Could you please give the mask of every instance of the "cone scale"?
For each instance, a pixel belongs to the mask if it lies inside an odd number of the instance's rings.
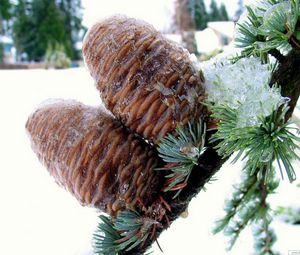
[[[87,34],[83,44],[83,53],[86,65],[95,81],[103,101],[106,106],[124,125],[152,142],[157,143],[168,133],[173,131],[180,124],[185,124],[189,121],[199,117],[203,111],[201,103],[204,98],[203,78],[194,68],[190,60],[188,52],[175,43],[168,40],[147,23],[122,16],[114,16],[94,25]]]
[[[205,97],[204,77],[194,69],[188,52],[176,44],[168,40],[147,23],[122,16],[114,16],[94,25],[86,35],[83,45],[84,60],[95,82],[105,107],[112,113],[101,107],[90,107],[72,100],[61,100],[40,107],[28,119],[26,127],[32,142],[32,148],[58,184],[64,187],[79,200],[81,204],[98,208],[115,218],[119,211],[136,210],[148,217],[150,212],[162,219],[155,232],[156,237],[187,208],[189,201],[196,195],[206,182],[219,168],[223,162],[212,149],[208,149],[192,172],[187,186],[177,199],[173,199],[173,192],[162,192],[166,179],[162,172],[154,170],[164,165],[159,158],[155,147],[167,134],[171,133],[179,126],[206,116],[207,112],[202,103]],[[124,251],[119,254],[142,254],[152,243],[155,239],[149,238],[130,252]]]
[[[159,161],[156,154],[147,144],[130,133],[112,116],[105,109],[89,107],[75,101],[65,101],[61,100],[41,107],[32,114],[27,122],[26,127],[32,142],[32,147],[40,160],[46,167],[57,183],[64,187],[78,199],[81,204],[96,207],[114,216],[118,211],[128,208],[134,209],[137,205],[138,199],[148,206],[159,189],[159,172],[153,170]]]

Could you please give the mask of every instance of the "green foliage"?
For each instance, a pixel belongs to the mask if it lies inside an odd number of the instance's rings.
[[[11,18],[11,11],[12,5],[10,1],[8,0],[0,0],[0,36],[5,34],[6,30],[8,30],[7,26],[5,26],[5,22],[6,20],[6,25]],[[1,41],[0,42],[0,63],[2,63],[4,59],[4,47]]]
[[[79,59],[80,57],[80,53],[75,47],[76,42],[82,40],[82,36],[80,32],[81,32],[83,28],[82,23],[82,14],[81,12],[82,8],[81,4],[81,0],[60,0],[60,4],[59,2],[58,7],[59,8],[64,18],[64,21],[65,31],[67,39],[68,47],[65,45],[67,52],[68,56],[72,59]]]
[[[220,16],[220,21],[229,21],[229,18],[226,7],[224,3],[221,3],[220,10],[219,8]]]
[[[237,119],[237,112],[226,105],[219,106],[212,106],[213,117],[219,120],[219,124],[217,132],[212,137],[211,142],[219,142],[216,148],[219,154],[226,158],[233,153],[238,152],[237,156],[235,157],[234,162],[244,154],[243,159],[247,158],[246,167],[252,174],[257,169],[263,169],[264,166],[267,166],[267,171],[266,178],[272,175],[272,165],[276,161],[282,176],[283,177],[282,169],[284,168],[290,181],[294,181],[296,177],[291,161],[300,157],[294,152],[299,147],[296,143],[296,141],[300,141],[300,138],[291,132],[294,128],[291,127],[289,122],[285,124],[285,114],[289,108],[285,105],[279,109],[273,111],[273,113],[268,117],[262,120],[262,124],[257,126],[238,128],[236,127]]]
[[[93,244],[95,253],[101,255],[112,255],[117,254],[121,251],[129,251],[140,245],[149,238],[151,232],[151,228],[159,223],[149,218],[145,218],[140,216],[137,212],[133,211],[121,211],[118,215],[116,219],[112,219],[103,215],[99,216],[102,221],[99,225],[94,236],[94,240]]]
[[[276,240],[274,232],[270,227],[271,222],[271,218],[269,214],[270,208],[266,201],[268,195],[273,194],[280,183],[275,179],[274,163],[276,161],[283,178],[282,168],[284,168],[290,181],[295,180],[295,172],[291,164],[291,160],[299,158],[295,152],[298,147],[295,142],[300,140],[300,138],[291,132],[293,128],[285,120],[285,115],[288,109],[287,105],[283,105],[277,109],[273,111],[271,115],[261,120],[261,125],[241,128],[237,128],[237,112],[226,105],[220,105],[218,106],[211,106],[214,118],[219,120],[217,132],[212,137],[211,142],[218,142],[217,150],[220,155],[227,157],[236,151],[238,153],[232,162],[236,162],[243,154],[243,159],[247,158],[242,177],[241,184],[234,186],[231,200],[227,200],[224,208],[226,215],[218,221],[214,232],[217,233],[223,231],[225,235],[230,236],[229,249],[233,246],[242,230],[247,226],[253,223],[254,227],[255,250],[258,255],[275,254],[271,248]]]
[[[34,32],[32,32],[32,28],[31,28],[33,25],[31,19],[30,21],[29,13],[31,13],[30,8],[28,1],[24,0],[19,0],[17,5],[16,5],[14,13],[16,17],[16,18],[13,25],[13,35],[14,43],[16,47],[17,51],[18,54],[25,53],[29,50],[27,46],[28,45],[30,45],[30,43],[34,36]]]
[[[257,195],[255,192],[259,189],[256,175],[251,175],[247,172],[243,172],[245,173],[242,173],[241,183],[239,185],[235,185],[234,188],[231,199],[226,201],[224,209],[226,214],[222,219],[218,221],[216,226],[214,229],[214,233],[217,233],[224,230],[227,226],[229,226],[230,221],[234,218],[240,208],[240,207],[245,206],[245,204],[251,200],[254,195],[254,193],[256,197]]]
[[[271,210],[267,200],[268,196],[274,193],[279,184],[275,176],[275,166],[277,166],[283,179],[283,169],[291,182],[297,178],[291,161],[299,158],[295,151],[300,148],[296,143],[300,141],[298,129],[291,127],[291,123],[285,120],[288,107],[285,100],[280,100],[276,97],[278,92],[275,87],[274,93],[266,93],[268,99],[271,100],[271,94],[277,102],[267,111],[263,101],[255,100],[255,92],[248,107],[243,100],[234,102],[234,108],[222,103],[214,104],[208,104],[212,113],[211,117],[218,121],[218,126],[210,139],[210,143],[216,143],[217,152],[226,159],[230,154],[237,153],[233,161],[234,162],[241,158],[246,161],[242,175],[242,179],[239,185],[235,185],[231,198],[225,202],[225,216],[216,223],[215,233],[223,231],[225,235],[230,236],[229,249],[233,246],[242,230],[252,224],[256,254],[262,255],[269,254],[278,254],[273,251],[273,245],[277,239],[271,227]],[[255,7],[247,7],[248,13],[246,19],[239,22],[236,42],[242,49],[242,54],[237,59],[244,57],[257,56],[264,62],[268,62],[268,54],[280,51],[282,55],[287,53],[294,47],[300,48],[299,13],[299,0],[270,0],[261,2]],[[180,150],[181,146],[176,146],[176,137],[172,136],[167,145],[160,154],[168,164],[163,170],[168,170],[172,173],[168,177],[166,190],[180,190],[185,186],[193,165],[193,161],[183,158]],[[240,116],[237,108],[239,104],[246,110],[252,111],[249,117],[253,112],[253,108],[264,109],[256,117],[256,123],[243,126],[239,125]],[[211,1],[211,12],[213,17],[217,17],[217,9],[215,1]],[[256,91],[262,87],[255,87],[255,81],[251,86]],[[252,59],[248,59],[244,64],[249,65]],[[187,135],[189,133],[186,129],[183,133]],[[242,1],[238,1],[241,7]]]
[[[205,142],[206,126],[201,119],[193,124],[189,123],[184,126],[178,127],[176,130],[176,135],[169,134],[166,138],[162,139],[161,144],[160,142],[158,149],[159,155],[167,164],[164,168],[160,168],[156,170],[166,170],[171,172],[165,176],[168,178],[164,191],[177,191],[174,198],[178,196],[183,188],[187,185],[187,181],[189,177],[194,166],[198,164],[198,159],[204,152],[206,148],[204,146]]]
[[[115,230],[113,221],[108,217],[100,214],[99,218],[103,221],[99,224],[97,229],[94,235],[94,240],[93,245],[95,254],[104,255],[110,255],[117,254],[118,250],[117,248],[116,241],[122,238],[120,234]]]
[[[0,63],[3,63],[4,56],[4,52],[3,45],[0,41]]]
[[[20,1],[17,6],[17,11],[16,20],[14,24],[14,35],[18,52],[19,54],[25,52],[30,60],[40,61],[44,56],[49,45],[61,44],[65,45],[66,39],[63,18],[56,5],[55,0],[33,0],[32,2]]]
[[[277,208],[275,212],[275,215],[281,217],[279,218],[283,218],[284,221],[291,224],[300,224],[300,208],[287,207],[283,207],[281,206]]]
[[[276,241],[277,240],[276,235],[274,231],[270,226],[271,222],[271,218],[266,215],[265,215],[263,219],[259,219],[255,222],[254,223],[253,227],[254,245],[255,254],[260,255],[279,255],[279,253],[273,251],[272,248]]]
[[[189,0],[189,8],[191,15],[195,22],[197,31],[198,30],[202,30],[206,28],[207,27],[208,15],[205,5],[204,1],[202,0]]]
[[[54,48],[56,44],[63,45],[68,56],[71,58],[75,55],[74,45],[76,41],[81,21],[80,16],[73,12],[78,9],[72,7],[72,6],[81,2],[75,1],[60,1],[59,6],[56,0],[31,0],[33,1],[20,0],[16,6],[15,15],[16,16],[13,27],[14,37],[18,54],[27,53],[29,60],[33,60],[38,61],[42,60],[50,44]]]
[[[189,10],[193,19],[194,19],[196,25],[196,29],[198,30],[202,30],[206,28],[207,26],[207,22],[212,21],[228,21],[229,19],[228,14],[226,8],[226,6],[222,3],[220,7],[219,8],[215,1],[216,0],[212,0],[210,6],[210,11],[208,12],[206,8],[205,3],[203,0],[189,0],[188,2],[189,6]]]
[[[11,18],[11,11],[12,5],[10,1],[8,0],[0,0],[0,36],[5,34],[7,28],[5,25],[5,20],[6,22],[9,21]],[[0,42],[0,63],[2,63],[4,59],[4,47],[1,41]]]
[[[62,45],[57,44],[53,49],[51,45],[49,45],[45,57],[45,67],[47,68],[51,68],[60,69],[67,68],[71,66],[71,61],[65,52],[64,46]]]
[[[118,240],[117,243],[120,250],[124,250],[128,251],[132,249],[146,241],[150,234],[150,229],[155,225],[159,223],[149,218],[144,218],[140,216],[137,212],[131,211],[124,211],[120,212],[116,220],[115,227],[117,231],[121,232],[122,239]]]
[[[265,178],[260,175],[258,169],[254,174],[247,170],[242,173],[242,178],[240,184],[234,186],[234,190],[231,199],[227,200],[224,208],[226,215],[221,219],[217,221],[214,233],[217,233],[223,231],[225,235],[230,237],[229,245],[228,249],[230,250],[233,246],[242,230],[253,222],[255,224],[256,230],[259,229],[264,232],[259,235],[254,231],[255,243],[257,247],[256,251],[261,255],[268,254],[262,251],[271,251],[271,248],[275,240],[274,234],[269,227],[271,221],[270,215],[268,215],[269,207],[265,200],[266,196],[274,193],[279,184],[278,180],[275,180],[274,175],[268,179],[268,183],[265,183]],[[257,249],[260,248],[261,252]],[[265,192],[265,194],[261,193]]]
[[[215,0],[211,0],[210,6],[210,10],[209,21],[219,21],[220,19],[220,12]]]
[[[12,16],[11,13],[12,4],[11,3],[9,0],[0,0],[0,22],[1,24],[3,20],[4,20],[8,21],[11,17]],[[1,28],[0,30],[0,35],[3,32]],[[0,25],[0,29],[2,26],[3,25]]]
[[[299,15],[299,0],[293,0],[285,1],[283,0],[269,0],[260,2],[257,6],[247,7],[248,14],[246,19],[239,22],[237,28],[236,45],[243,49],[242,52],[241,57],[254,56],[260,56],[265,62],[267,53],[274,49],[279,50],[282,54],[286,54],[290,51],[292,47],[300,47],[297,37],[299,33],[296,28]]]

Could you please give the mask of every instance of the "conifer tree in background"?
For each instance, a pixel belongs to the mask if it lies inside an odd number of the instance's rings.
[[[9,0],[0,0],[0,34],[3,35],[6,29],[4,22],[9,20],[11,17],[11,4]]]
[[[220,10],[219,8],[220,16],[220,21],[229,21],[229,18],[226,7],[224,3],[221,3]]]
[[[31,19],[30,21],[29,13],[31,12],[29,2],[26,0],[19,0],[14,10],[15,19],[13,25],[13,37],[15,46],[17,50],[17,55],[20,57],[22,53],[26,53],[28,49],[27,50],[27,45],[29,45],[31,40],[33,37],[33,30],[32,26],[33,26]],[[26,33],[23,32],[26,31]]]
[[[210,8],[209,13],[207,10],[205,4],[203,0],[189,0],[189,10],[191,15],[194,20],[196,28],[196,30],[204,30],[207,26],[207,22],[212,21],[228,21],[229,18],[226,7],[223,2],[219,8],[215,1],[216,0],[212,0],[210,4]]]
[[[5,24],[11,17],[11,4],[9,0],[0,0],[0,36],[4,35],[7,29],[7,27]],[[3,51],[3,45],[1,41],[0,42],[0,63],[4,62],[3,61],[4,52]]]
[[[215,0],[212,0],[210,4],[209,20],[210,21],[220,21],[221,17],[220,11],[217,5]]]
[[[68,56],[73,59],[78,58],[78,54],[75,48],[75,44],[78,39],[79,32],[82,28],[81,23],[81,1],[62,0],[58,2],[54,0],[31,0],[33,1],[19,0],[15,9],[15,18],[13,27],[14,37],[18,55],[25,53],[27,54],[28,60],[41,61],[44,57],[48,48],[57,45],[62,45]]]
[[[4,48],[2,43],[0,41],[0,63],[4,62],[3,61],[4,55]]]
[[[198,30],[202,30],[206,28],[207,27],[208,15],[205,4],[203,0],[189,0],[189,9],[193,18],[195,21],[196,29]]]
[[[58,6],[62,13],[64,18],[65,30],[67,39],[66,52],[68,56],[72,59],[79,59],[79,53],[75,46],[76,42],[81,41],[82,38],[80,38],[80,33],[83,28],[82,23],[82,14],[81,12],[82,8],[81,4],[81,0],[60,0]]]

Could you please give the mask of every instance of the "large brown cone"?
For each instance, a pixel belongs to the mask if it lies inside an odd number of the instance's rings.
[[[144,141],[140,140],[130,133],[116,120],[102,109],[89,107],[74,101],[65,101],[61,100],[41,107],[32,114],[27,122],[26,126],[32,141],[32,146],[38,157],[47,168],[56,181],[72,193],[82,204],[96,207],[113,215],[120,209],[133,208],[140,202],[147,205],[155,198],[159,183],[159,172],[154,170],[157,160],[157,156]]]
[[[183,124],[201,115],[203,107],[200,103],[204,97],[203,79],[195,70],[186,51],[174,43],[168,40],[147,23],[122,16],[114,16],[94,25],[86,35],[83,45],[83,54],[87,65],[95,81],[97,87],[106,106],[123,124],[144,137],[156,143],[169,132],[173,131],[178,124]]]

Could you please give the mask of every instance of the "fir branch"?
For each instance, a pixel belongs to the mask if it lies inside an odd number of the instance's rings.
[[[253,222],[256,228],[255,237],[255,247],[257,254],[277,254],[272,250],[272,246],[276,238],[274,232],[270,227],[271,219],[269,215],[270,208],[266,200],[269,195],[273,193],[279,184],[274,178],[274,163],[278,163],[277,164],[281,173],[285,170],[290,181],[295,180],[295,172],[291,164],[292,159],[299,159],[295,152],[298,147],[295,142],[299,141],[299,136],[293,133],[298,132],[299,135],[299,129],[295,129],[290,126],[290,122],[286,123],[288,114],[288,109],[287,105],[283,105],[275,110],[268,116],[260,120],[261,124],[256,126],[243,128],[237,128],[237,123],[238,115],[236,110],[232,109],[226,105],[212,105],[211,109],[213,113],[213,117],[219,120],[217,132],[213,136],[211,141],[219,143],[216,148],[219,154],[225,157],[237,152],[234,162],[244,155],[243,159],[247,159],[243,173],[245,175],[241,184],[237,186],[233,195],[232,199],[227,201],[225,206],[226,216],[217,222],[215,232],[223,231],[231,237],[229,248],[233,246],[240,233],[245,227]],[[283,96],[288,96],[297,102],[298,94],[289,92]],[[258,230],[264,232],[258,236],[257,232]]]
[[[269,195],[275,192],[279,184],[279,183],[274,177],[267,183],[265,182],[267,173],[267,166],[265,166],[262,172],[262,175],[260,181],[260,208],[258,218],[253,226],[254,246],[257,255],[263,255],[267,254],[272,255],[278,254],[272,250],[272,247],[276,241],[276,237],[275,232],[271,229],[270,225],[272,221],[272,217],[269,215],[270,207],[266,200]]]
[[[262,51],[258,46],[262,43],[265,42],[265,38],[259,34],[259,28],[262,22],[262,18],[256,15],[255,11],[250,6],[246,6],[248,14],[247,19],[242,22],[237,23],[237,35],[235,39],[236,46],[239,48],[243,48],[241,55],[234,58],[234,62],[241,58],[253,56],[257,57],[261,57],[262,59],[266,59],[266,51]]]
[[[113,221],[109,217],[102,215],[98,216],[102,222],[98,225],[97,229],[93,236],[93,244],[94,252],[95,254],[104,255],[108,255],[117,254],[119,250],[118,247],[115,242],[123,237],[118,233],[114,227],[114,225]]]
[[[265,183],[264,175],[259,176],[259,171],[258,168],[254,175],[249,170],[242,173],[242,179],[240,184],[235,186],[235,190],[233,193],[232,198],[225,203],[225,209],[226,215],[221,219],[216,222],[216,226],[214,230],[214,234],[223,231],[225,235],[230,236],[230,239],[228,249],[232,248],[240,234],[250,223],[255,223],[256,227],[264,230],[264,234],[254,236],[256,239],[256,245],[260,244],[263,251],[270,251],[273,244],[274,234],[269,227],[270,222],[270,217],[268,216],[269,206],[266,201],[267,196],[273,193],[278,186],[279,182],[276,181],[273,175],[269,182]],[[260,251],[259,255],[269,254]],[[267,169],[266,164],[264,169]]]
[[[260,255],[278,255],[278,253],[273,251],[272,248],[277,239],[274,231],[270,226],[271,222],[271,218],[264,217],[263,219],[257,220],[253,226],[254,246],[255,254]]]
[[[194,166],[198,164],[199,157],[203,154],[206,149],[204,146],[205,142],[206,126],[202,119],[198,119],[200,120],[192,124],[188,123],[187,125],[176,128],[176,135],[170,134],[165,138],[160,143],[158,148],[159,156],[167,163],[165,167],[161,168],[157,168],[156,170],[166,170],[170,172],[170,173],[166,175],[167,181],[166,180],[164,191],[178,191],[174,196],[174,198],[178,196],[183,188],[187,185],[187,182]]]
[[[211,142],[218,142],[216,148],[219,154],[220,155],[226,157],[235,152],[239,152],[235,158],[234,162],[244,154],[243,159],[247,158],[246,169],[249,169],[253,173],[257,168],[262,170],[265,165],[268,166],[266,178],[270,175],[272,175],[271,171],[273,162],[277,162],[279,168],[283,177],[282,171],[284,168],[291,183],[296,177],[291,161],[300,157],[294,152],[299,147],[296,143],[296,141],[300,141],[300,138],[292,133],[292,128],[289,122],[285,123],[285,115],[288,109],[289,108],[285,105],[273,111],[271,115],[261,120],[262,125],[249,127],[237,128],[237,115],[236,110],[232,109],[225,105],[219,106],[212,106],[213,117],[219,120],[219,124],[217,132],[211,137]]]
[[[155,224],[159,223],[149,218],[145,218],[140,216],[137,212],[131,211],[121,211],[118,216],[115,223],[115,229],[121,233],[122,238],[116,241],[120,250],[124,250],[128,251],[134,248],[142,243],[149,237],[151,227]]]
[[[149,218],[143,217],[138,213],[134,211],[122,211],[118,214],[116,219],[114,219],[101,215],[100,218],[102,221],[99,225],[94,236],[94,241],[93,245],[95,254],[104,255],[110,255],[117,254],[124,251],[129,251],[142,244],[150,237],[151,229],[153,226],[159,224],[158,222],[154,220]]]
[[[299,0],[279,1],[274,1],[270,0],[258,2],[257,6],[247,7],[247,18],[238,23],[237,30],[236,43],[237,47],[243,48],[241,55],[238,58],[253,56],[260,56],[263,61],[267,62],[267,54],[275,50],[279,50],[281,54],[285,54],[291,51],[292,47],[299,47],[300,44],[297,37],[298,33],[296,26],[299,16]]]
[[[241,232],[251,223],[255,220],[257,210],[259,210],[259,204],[254,198],[252,201],[247,203],[247,206],[241,208],[238,212],[234,220],[231,221],[226,228],[225,227],[224,233],[226,236],[230,236],[229,244],[228,245],[227,250],[231,250],[234,245],[236,242]]]
[[[227,227],[229,223],[237,213],[239,209],[252,199],[254,192],[257,191],[258,185],[257,180],[257,176],[254,174],[250,176],[246,173],[242,173],[242,179],[240,184],[234,186],[234,190],[231,199],[226,201],[225,203],[224,210],[227,214],[223,218],[217,221],[214,229],[213,232],[215,234],[222,231]]]

